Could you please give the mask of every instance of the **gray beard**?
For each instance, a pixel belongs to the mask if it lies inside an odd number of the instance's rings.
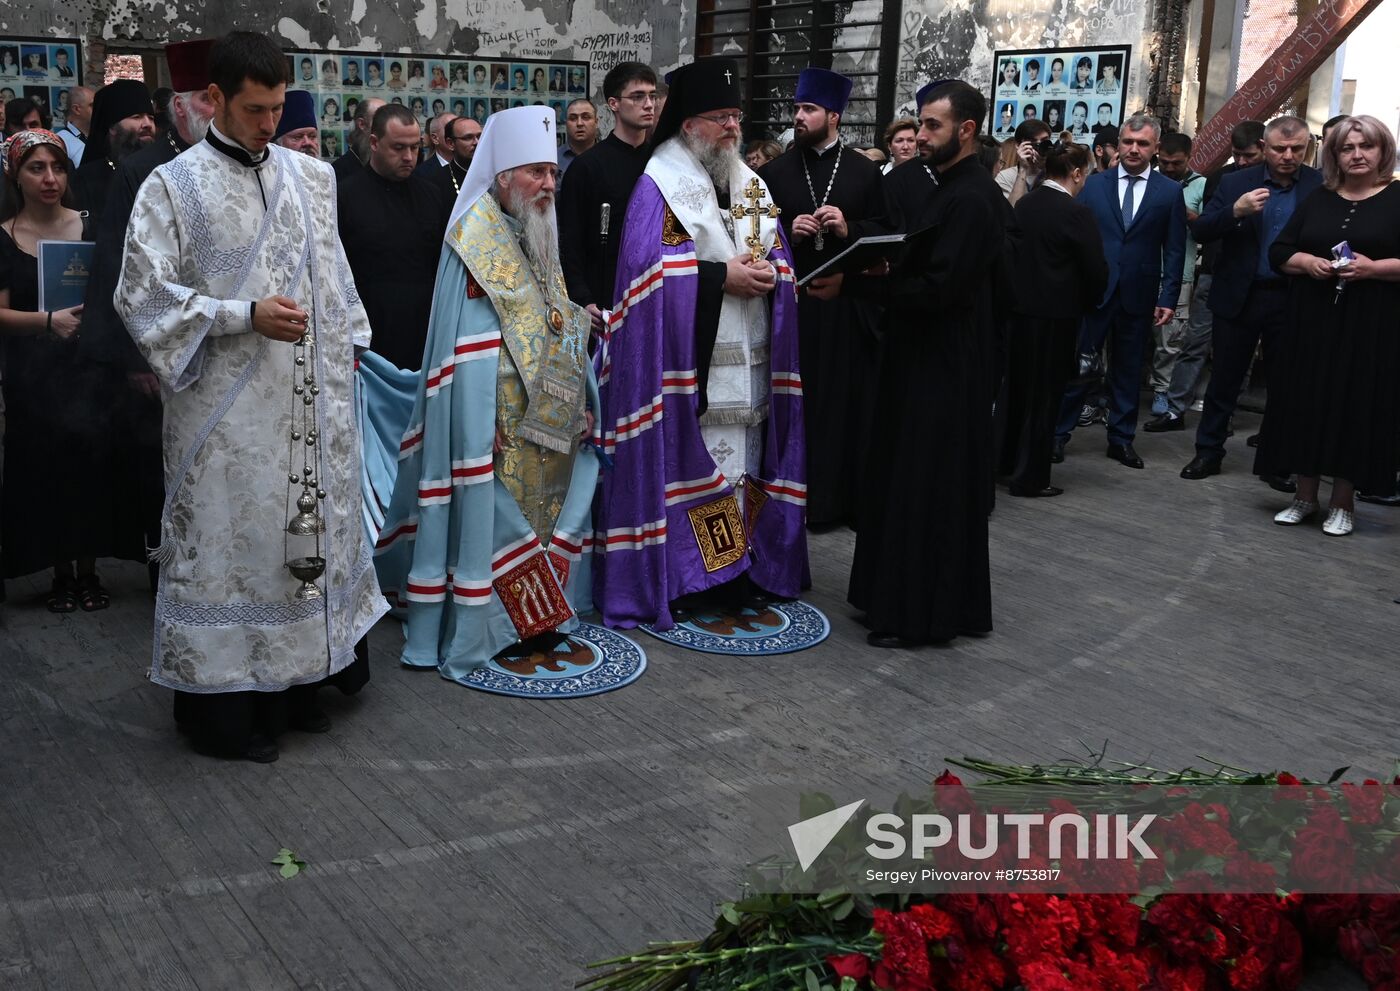
[[[181,137],[186,139],[190,145],[199,144],[207,135],[212,118],[202,117],[195,112],[187,99],[183,105],[183,109],[178,115],[182,128],[177,128],[183,131]]]
[[[533,266],[547,277],[551,276],[559,265],[557,234],[552,219],[552,210],[548,208],[542,211],[536,207],[536,203],[518,194],[512,190],[509,195],[508,209],[511,214],[523,227],[520,238],[525,254]],[[536,200],[543,194],[537,194]]]
[[[681,130],[681,135],[683,142],[689,151],[694,155],[717,188],[727,190],[731,176],[741,163],[737,146],[729,148],[710,144],[688,132]]]

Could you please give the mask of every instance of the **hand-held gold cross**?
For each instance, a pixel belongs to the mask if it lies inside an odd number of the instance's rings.
[[[762,240],[760,222],[762,216],[774,219],[780,216],[781,211],[774,203],[762,203],[762,197],[765,191],[757,178],[752,178],[743,191],[743,197],[749,205],[748,207],[737,204],[731,207],[731,215],[736,220],[750,219],[751,233],[744,239],[750,250],[753,261],[761,260],[767,253]]]

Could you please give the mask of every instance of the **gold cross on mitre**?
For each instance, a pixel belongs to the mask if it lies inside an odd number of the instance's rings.
[[[764,257],[767,252],[761,237],[760,221],[763,216],[774,220],[780,216],[780,209],[773,203],[761,203],[765,190],[759,181],[755,176],[743,190],[743,197],[750,206],[735,205],[731,207],[731,215],[736,220],[750,219],[751,233],[745,239],[745,243],[749,246],[752,258],[756,261]]]

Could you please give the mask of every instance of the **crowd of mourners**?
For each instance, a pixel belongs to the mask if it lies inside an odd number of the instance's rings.
[[[1014,496],[1055,496],[1049,466],[1075,454],[1074,431],[1104,425],[1107,456],[1132,469],[1145,466],[1137,446],[1140,396],[1151,394],[1147,434],[1195,429],[1195,454],[1179,473],[1198,482],[1221,473],[1242,394],[1268,386],[1263,428],[1233,445],[1253,448],[1251,472],[1292,499],[1273,519],[1284,526],[1319,518],[1327,535],[1352,532],[1356,499],[1396,506],[1400,410],[1393,385],[1400,370],[1400,193],[1394,192],[1395,140],[1388,127],[1370,116],[1332,118],[1317,136],[1295,115],[1235,126],[1230,163],[1203,176],[1191,169],[1192,138],[1137,115],[1084,136],[1027,118],[1002,142],[979,132],[977,158],[1004,194],[1006,295],[995,323],[987,396],[991,473]],[[141,561],[156,543],[161,498],[160,387],[120,327],[110,302],[124,229],[139,182],[154,167],[204,138],[212,112],[207,97],[174,62],[174,87],[153,92],[137,81],[71,88],[58,108],[17,97],[3,104],[5,192],[0,231],[0,324],[5,422],[0,556],[7,579],[52,569],[51,610],[100,610],[110,601],[94,564],[104,556]],[[340,229],[350,267],[375,329],[375,349],[402,368],[418,368],[443,232],[483,130],[481,118],[444,113],[425,120],[412,109],[370,97],[356,105],[345,151],[335,159]],[[558,155],[560,253],[571,296],[599,322],[615,303],[616,237],[666,95],[666,84],[647,66],[627,62],[608,74],[601,91],[613,129],[600,139],[600,108],[588,97],[569,102]],[[806,400],[813,525],[859,524],[859,494],[822,501],[838,485],[815,464],[850,437],[829,425],[832,415],[865,424],[874,413],[874,360],[856,359],[834,373],[810,338],[835,332],[803,313],[804,364],[812,363]],[[862,234],[910,228],[910,174],[933,173],[920,109],[885,128],[880,146],[844,145],[877,163],[884,189],[862,220]],[[38,301],[37,244],[44,240],[96,240],[98,256],[86,305],[43,312]],[[828,122],[775,135],[750,133],[743,158],[776,186],[784,156],[822,150],[814,140],[838,142],[842,108],[820,107]],[[288,92],[276,143],[319,158],[318,110],[309,94]],[[817,300],[862,292],[855,276],[843,287],[818,278],[805,292]],[[786,214],[783,229],[798,244],[811,235]],[[817,188],[807,216],[821,216]]]

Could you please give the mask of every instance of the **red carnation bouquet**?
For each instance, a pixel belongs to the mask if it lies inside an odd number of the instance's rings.
[[[1400,783],[1337,784],[1345,768],[1324,785],[1284,773],[1263,774],[1217,765],[1210,771],[1165,772],[1135,766],[1103,767],[1101,756],[1090,764],[1020,767],[968,759],[949,762],[1000,784],[1161,790],[1181,803],[1157,825],[1163,856],[1150,860],[1059,861],[1058,885],[1081,894],[985,885],[985,890],[927,894],[884,894],[834,888],[814,894],[762,894],[722,905],[714,930],[702,940],[667,943],[591,965],[600,970],[577,985],[592,991],[1133,991],[1290,991],[1300,985],[1309,958],[1338,955],[1360,973],[1372,991],[1400,991],[1400,894],[1384,893],[1400,875]],[[979,797],[949,770],[936,779],[932,799],[939,810],[979,812]],[[1206,786],[1219,796],[1221,787],[1267,786],[1269,801],[1245,806],[1193,798]],[[1035,850],[1018,864],[1049,867],[1053,862]],[[959,853],[940,851],[939,864],[957,866]],[[1073,811],[1073,804],[1061,801],[1057,811]]]

